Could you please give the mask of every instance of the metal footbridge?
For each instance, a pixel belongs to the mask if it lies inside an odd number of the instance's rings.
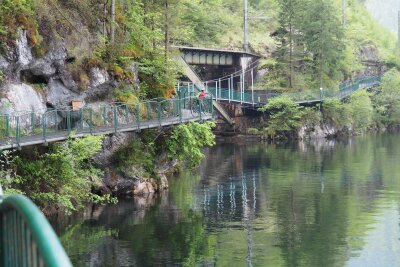
[[[110,134],[120,132],[131,132],[140,131],[144,129],[159,128],[194,121],[202,121],[212,119],[213,112],[212,99],[204,99],[201,105],[196,105],[195,98],[187,97],[189,98],[171,99],[163,99],[146,101],[133,105],[121,103],[98,105],[89,105],[80,109],[76,110],[70,107],[58,109],[23,111],[0,114],[0,149],[18,148],[31,145],[45,144],[52,142],[65,140],[70,137],[75,138],[90,135]]]
[[[213,81],[202,82],[201,86],[198,86],[198,83],[188,82],[179,82],[176,89],[184,96],[196,94],[200,89],[204,88],[208,94],[212,96],[213,100],[219,102],[225,102],[241,104],[245,106],[249,106],[260,107],[268,103],[268,100],[274,97],[282,95],[287,95],[297,103],[301,105],[322,103],[326,98],[335,98],[341,100],[348,97],[360,88],[371,88],[380,84],[380,76],[375,76],[363,77],[351,82],[342,83],[338,89],[323,89],[321,88],[317,90],[292,93],[286,93],[263,90],[255,90],[253,84],[250,84],[247,88],[245,83],[240,82],[240,87],[238,91],[233,85],[234,75]],[[222,87],[222,84],[228,84],[228,87]]]
[[[325,98],[334,98],[342,100],[361,88],[370,88],[380,84],[380,76],[375,76],[361,77],[354,81],[350,81],[340,84],[339,88],[333,89],[328,89],[322,88],[314,90],[308,90],[300,92],[280,92],[269,90],[259,90],[256,86],[256,80],[259,56],[255,61],[246,61],[251,56],[257,58],[255,55],[246,55],[241,52],[236,52],[242,54],[241,63],[241,68],[228,75],[213,80],[203,81],[192,68],[190,64],[195,65],[233,65],[234,51],[225,51],[189,48],[183,47],[180,55],[175,56],[175,61],[181,66],[183,73],[191,82],[178,82],[176,87],[177,91],[181,97],[192,97],[198,94],[199,91],[203,89],[212,97],[215,111],[228,123],[232,125],[234,121],[230,116],[221,103],[226,102],[239,104],[244,107],[250,106],[256,108],[260,107],[268,103],[269,99],[281,95],[287,95],[297,103],[301,105],[315,105],[323,102]]]

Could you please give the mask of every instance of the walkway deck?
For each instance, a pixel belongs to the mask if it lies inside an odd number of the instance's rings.
[[[60,115],[66,114],[66,110],[54,110],[48,111],[42,114],[33,113],[18,115],[9,114],[0,116],[0,129],[0,149],[19,148],[25,146],[36,145],[65,140],[70,137],[75,138],[91,135],[111,134],[121,132],[137,132],[146,129],[160,128],[190,122],[211,120],[213,112],[211,100],[203,105],[200,112],[191,107],[190,99],[172,99],[158,102],[154,101],[150,101],[133,106],[124,105],[102,107],[97,109],[89,107],[75,112],[67,110],[68,116],[61,119]],[[71,127],[73,123],[76,127]]]
[[[251,90],[251,88],[247,88],[244,90],[238,91],[231,88],[221,88],[223,87],[214,85],[221,85],[221,82],[213,83],[214,86],[210,85],[207,82],[202,85],[212,97],[216,101],[231,102],[240,104],[247,106],[260,107],[268,103],[269,99],[281,95],[287,95],[297,103],[300,105],[309,105],[321,103],[327,98],[335,98],[341,100],[348,97],[360,88],[370,88],[380,84],[380,76],[372,76],[361,78],[352,83],[342,84],[339,89],[334,90],[330,89],[326,89],[294,93],[261,92],[256,90]],[[180,84],[176,87],[181,91],[181,95],[185,95],[195,94],[198,86],[197,84]]]

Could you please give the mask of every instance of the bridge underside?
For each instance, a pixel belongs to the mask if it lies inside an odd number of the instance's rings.
[[[254,63],[261,57],[258,55],[243,51],[235,51],[216,49],[185,47],[177,47],[180,51],[183,60],[189,65],[202,81],[207,81],[216,79],[230,75],[234,73],[240,72],[249,68],[249,66],[254,66]],[[234,79],[234,83],[239,90],[240,81],[236,76]],[[245,77],[246,82],[250,83],[250,74]],[[228,86],[227,81],[222,81],[222,86]],[[256,76],[256,72],[253,74]]]

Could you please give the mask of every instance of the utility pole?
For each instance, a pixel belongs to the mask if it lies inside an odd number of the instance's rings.
[[[115,33],[116,29],[115,20],[115,13],[116,5],[115,0],[112,0],[111,3],[111,43],[114,44],[115,40]]]
[[[344,30],[346,27],[346,0],[342,0],[342,24]]]
[[[244,8],[243,6],[244,14],[244,49],[247,53],[248,49],[248,19],[247,4],[247,0],[243,0],[243,2]]]
[[[397,42],[399,48],[400,46],[400,9],[398,12],[398,39]]]

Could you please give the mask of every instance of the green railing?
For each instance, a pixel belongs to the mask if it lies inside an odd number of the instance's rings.
[[[298,102],[321,101],[325,98],[337,98],[342,99],[348,96],[360,88],[369,88],[380,83],[380,76],[362,77],[353,82],[342,83],[339,87],[339,89],[320,89],[312,91],[310,90],[302,92],[290,93],[282,93],[270,91],[271,92],[252,90],[244,90],[240,91],[229,88],[225,88],[217,86],[204,86],[207,90],[208,94],[212,95],[213,99],[218,100],[238,102],[241,103],[262,105],[267,103],[269,99],[283,94],[287,95],[294,100]],[[195,86],[188,84],[189,85],[179,86],[179,90],[180,94],[185,96],[193,93],[199,89]]]
[[[201,120],[207,115],[212,115],[213,112],[212,99],[205,99],[202,105],[196,108],[202,111],[194,112],[192,101],[195,97],[190,94],[188,97],[172,99],[160,99],[141,102],[137,104],[131,105],[124,103],[119,103],[84,107],[78,110],[74,110],[70,107],[58,109],[52,109],[42,112],[18,112],[7,114],[0,114],[0,146],[18,147],[22,144],[27,142],[44,143],[58,138],[62,139],[73,132],[77,135],[96,134],[116,132],[123,130],[139,130],[146,127],[161,127],[165,125],[177,124],[189,119]]]
[[[69,259],[52,228],[42,213],[27,197],[20,195],[13,195],[5,198],[0,204],[0,266],[9,267],[70,267],[72,265]]]

